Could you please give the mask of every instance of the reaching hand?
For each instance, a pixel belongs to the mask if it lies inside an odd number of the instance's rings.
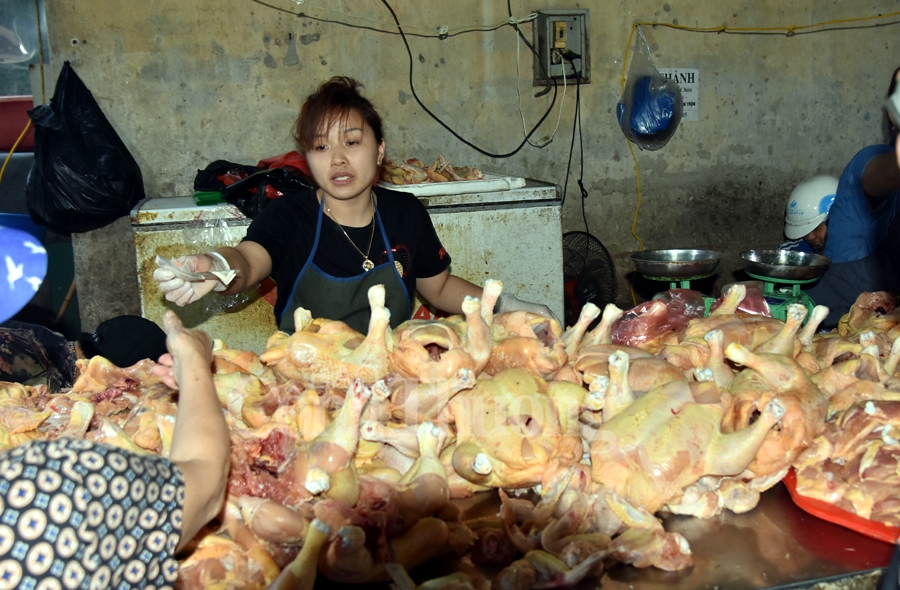
[[[495,306],[495,311],[499,313],[515,311],[523,311],[543,316],[556,321],[559,326],[559,320],[547,305],[540,304],[524,301],[509,293],[500,293],[500,295]]]
[[[173,311],[169,310],[164,315],[163,322],[167,337],[166,343],[169,352],[161,356],[157,365],[153,369],[154,374],[160,376],[165,384],[172,389],[180,389],[179,384],[183,383],[185,370],[191,371],[196,370],[209,372],[209,367],[212,360],[212,342],[208,334],[202,331],[184,328],[180,319]]]
[[[198,281],[187,281],[177,276],[172,270],[164,268],[156,268],[153,273],[153,279],[157,281],[167,300],[181,307],[198,300],[212,291],[224,289],[220,281],[213,279]],[[210,254],[199,254],[179,257],[170,262],[188,273],[200,273],[215,270],[227,270],[227,264],[221,256],[214,256]]]

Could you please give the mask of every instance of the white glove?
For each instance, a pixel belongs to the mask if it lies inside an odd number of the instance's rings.
[[[153,271],[153,279],[157,281],[167,300],[182,307],[201,298],[212,291],[224,291],[228,286],[216,279],[210,279],[199,281],[186,280],[169,268],[160,267]],[[182,256],[171,261],[171,264],[177,267],[186,273],[193,274],[214,271],[227,271],[231,270],[229,265],[223,256],[216,252],[204,254]]]
[[[501,313],[515,311],[523,311],[543,316],[547,318],[555,320],[559,326],[559,320],[547,305],[533,303],[521,300],[514,295],[505,292],[501,293],[495,305],[495,313]]]

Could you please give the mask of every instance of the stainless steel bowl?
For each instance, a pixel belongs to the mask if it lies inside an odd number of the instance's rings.
[[[651,250],[632,254],[631,258],[637,271],[648,278],[673,279],[684,279],[708,277],[715,273],[723,254],[719,252],[710,250],[680,249],[665,249],[661,250]]]
[[[831,261],[828,257],[822,255],[785,250],[750,250],[741,253],[740,257],[743,269],[748,273],[772,279],[799,280],[813,280],[824,273]]]

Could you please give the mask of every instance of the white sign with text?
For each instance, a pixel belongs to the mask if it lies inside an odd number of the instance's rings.
[[[699,70],[695,68],[659,68],[660,74],[667,79],[674,79],[678,84],[681,90],[683,107],[682,121],[697,121],[699,112]]]

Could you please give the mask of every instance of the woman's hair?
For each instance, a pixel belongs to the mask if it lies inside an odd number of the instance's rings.
[[[335,123],[344,123],[353,111],[357,112],[373,130],[376,141],[380,143],[384,139],[383,127],[381,118],[370,101],[361,95],[359,90],[364,86],[359,82],[349,77],[337,76],[321,84],[316,91],[307,97],[294,124],[292,135],[300,151],[305,152],[314,146],[317,135],[327,131]]]

